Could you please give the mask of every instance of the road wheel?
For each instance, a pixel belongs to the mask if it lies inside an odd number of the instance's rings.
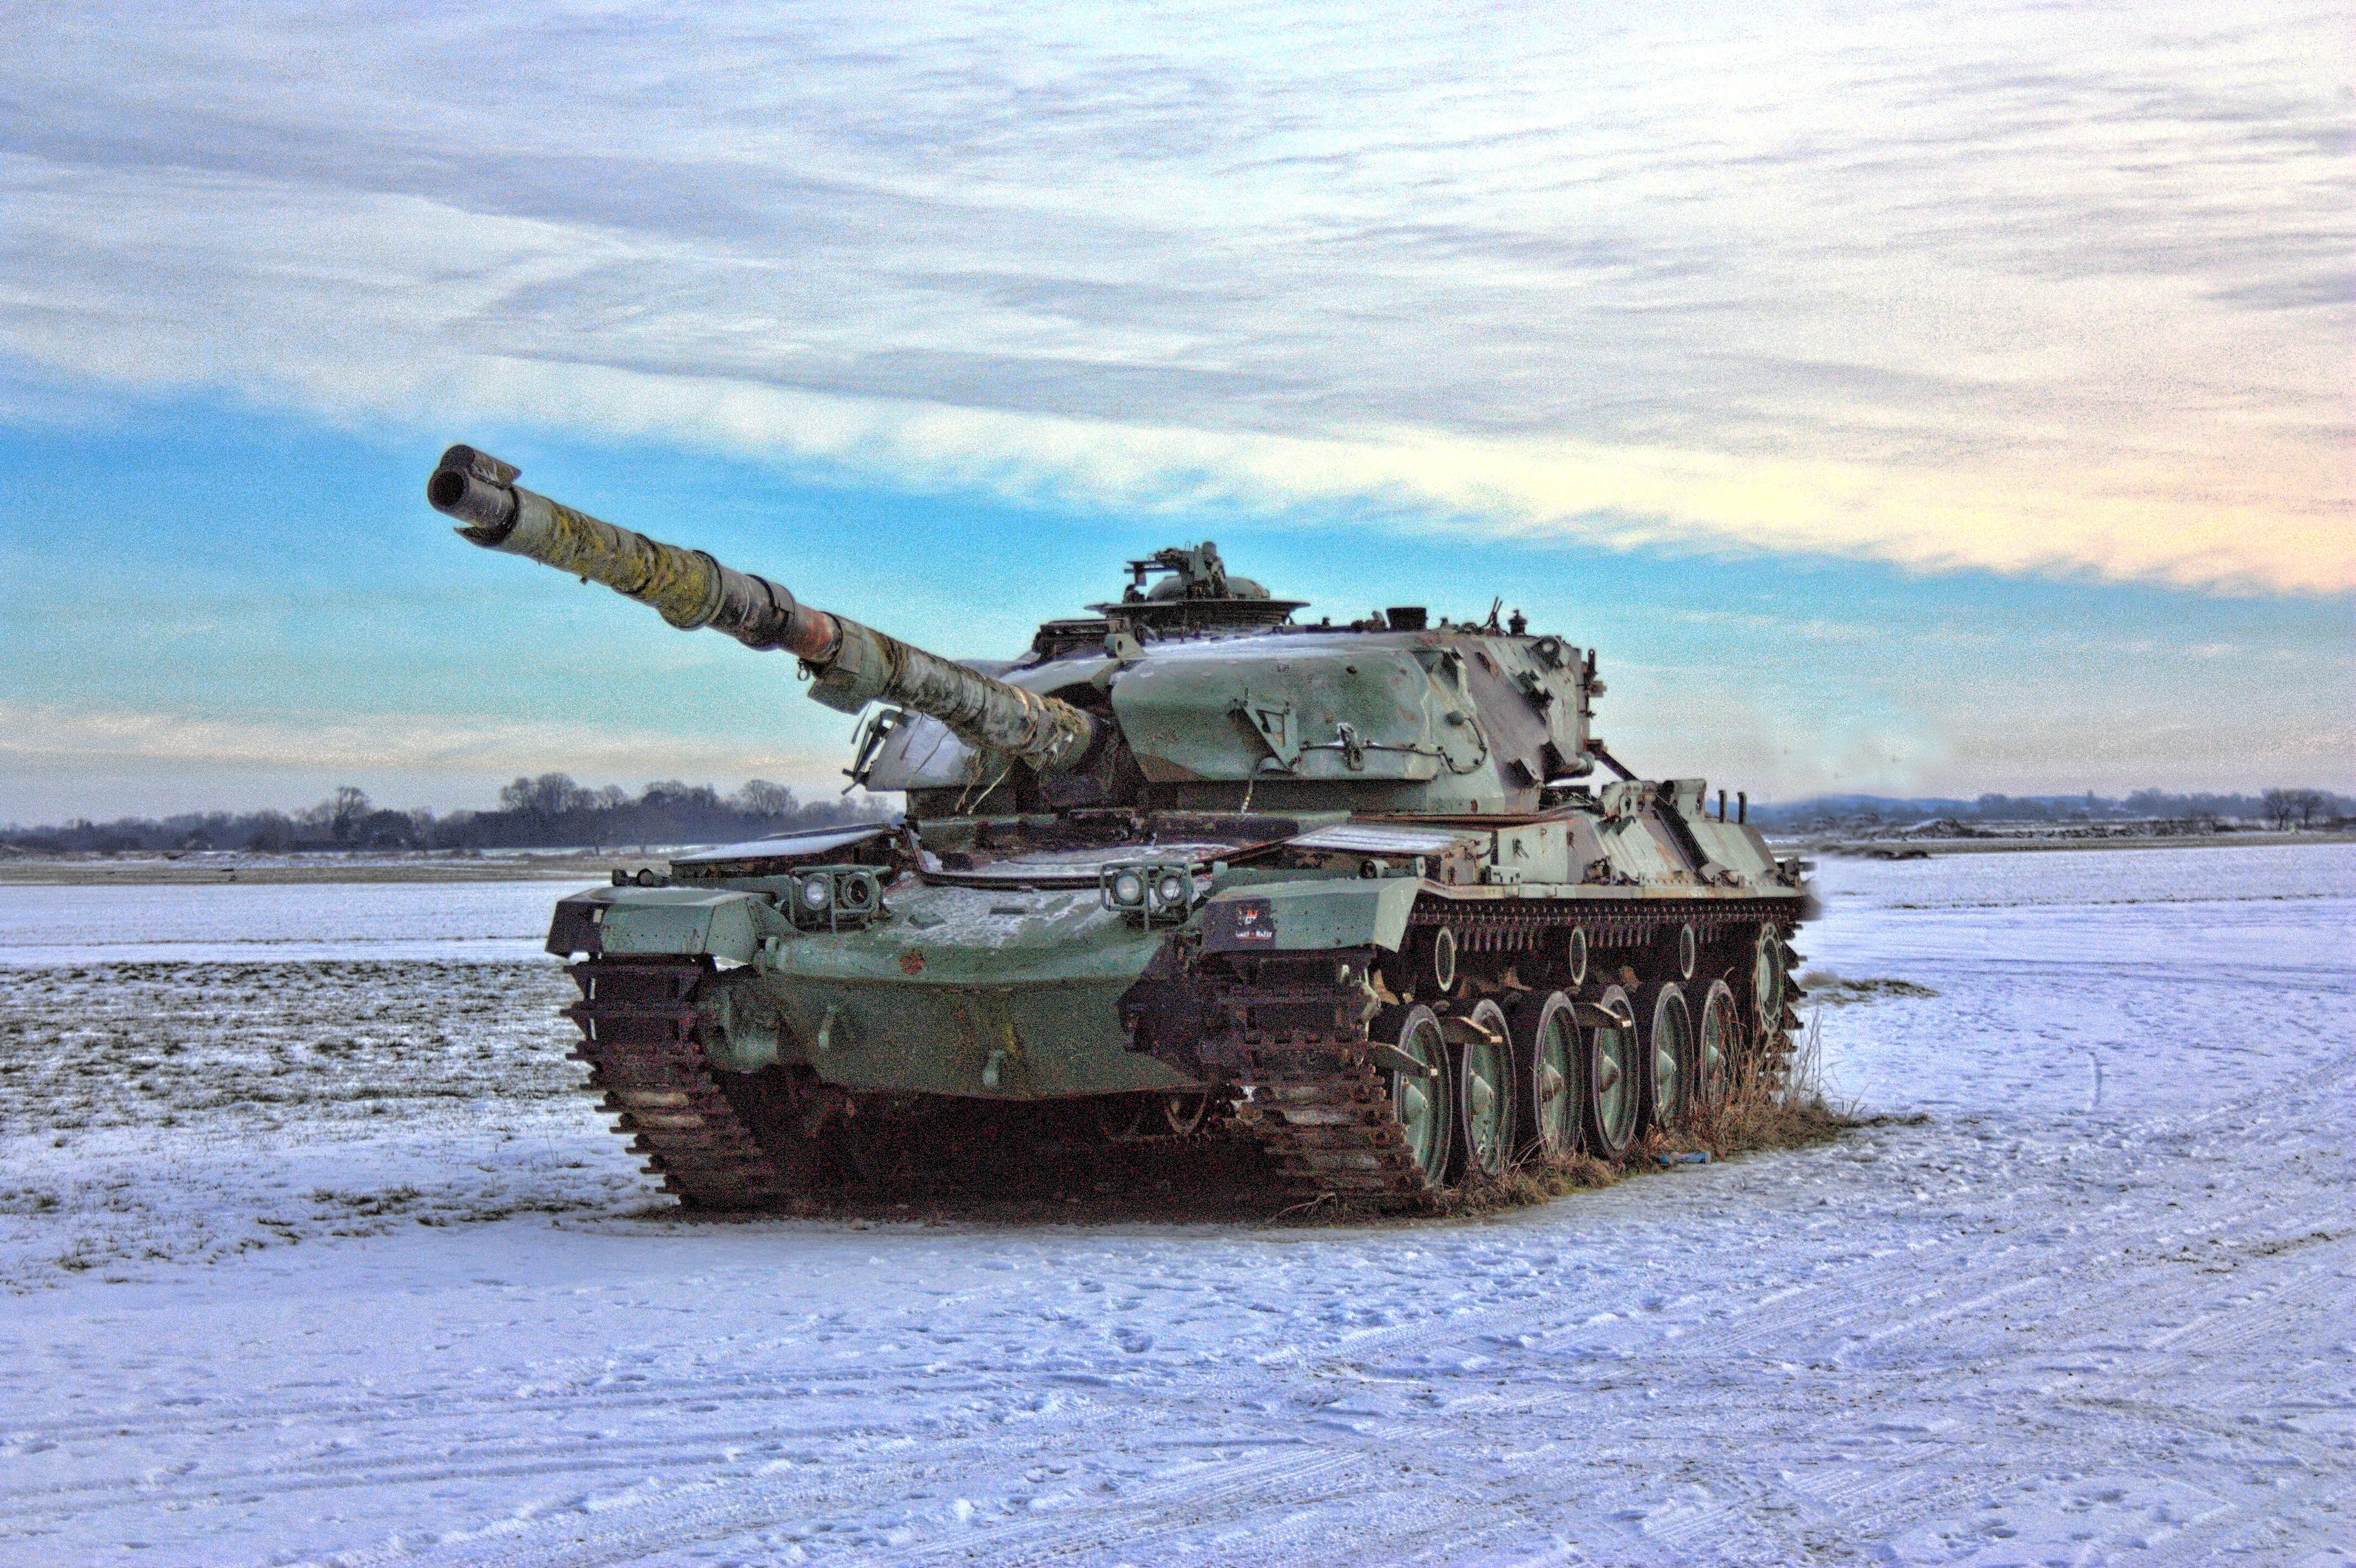
[[[1680,985],[1669,984],[1657,988],[1647,1041],[1645,1093],[1642,1124],[1656,1129],[1667,1127],[1686,1110],[1689,1102],[1695,1052],[1693,1018]]]
[[[1730,1092],[1741,1025],[1740,1009],[1732,988],[1723,980],[1712,981],[1705,997],[1696,1031],[1692,1091],[1695,1102],[1715,1111],[1725,1104]]]
[[[1632,1006],[1622,987],[1608,987],[1595,1005],[1605,1013],[1617,1016],[1618,1023],[1592,1025],[1585,1033],[1586,1051],[1579,1084],[1583,1125],[1589,1147],[1601,1157],[1614,1158],[1624,1151],[1635,1134],[1643,1074]]]
[[[1418,989],[1439,998],[1453,997],[1457,991],[1459,944],[1454,933],[1445,925],[1432,929],[1418,946]]]
[[[1751,969],[1753,1016],[1758,1037],[1764,1040],[1780,1034],[1785,1001],[1786,967],[1784,942],[1775,926],[1762,925],[1753,948]]]
[[[1408,1155],[1428,1186],[1436,1189],[1444,1183],[1452,1151],[1454,1084],[1450,1052],[1439,1019],[1429,1006],[1416,1005],[1403,1010],[1393,1042],[1399,1051],[1418,1064],[1418,1071],[1397,1070],[1389,1075],[1393,1115],[1401,1128]]]
[[[1516,1122],[1515,1083],[1509,1028],[1505,1013],[1494,1000],[1483,999],[1465,1018],[1451,1019],[1449,1032],[1455,1038],[1454,1061],[1463,1173],[1467,1179],[1495,1177],[1504,1170],[1513,1151]]]
[[[1578,1065],[1580,1043],[1574,1003],[1560,991],[1526,998],[1513,1015],[1514,1076],[1519,1092],[1518,1145],[1545,1159],[1565,1158],[1575,1149],[1580,1134]]]

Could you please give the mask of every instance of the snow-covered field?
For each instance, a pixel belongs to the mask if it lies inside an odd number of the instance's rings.
[[[16,889],[0,912],[0,1563],[518,1564],[900,1562],[2356,1563],[2356,848],[2077,851],[1826,865],[1826,917],[1803,938],[1810,966],[1937,994],[1824,987],[1821,1031],[1835,1085],[1890,1120],[1830,1147],[1652,1177],[1489,1221],[1348,1230],[673,1222],[572,1084],[560,975],[533,951],[551,891],[542,885]]]

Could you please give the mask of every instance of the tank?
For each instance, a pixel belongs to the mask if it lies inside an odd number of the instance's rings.
[[[1639,779],[1617,762],[1591,726],[1604,688],[1594,652],[1511,615],[1457,622],[1400,605],[1338,624],[1227,570],[1212,543],[1127,562],[1128,582],[1084,614],[1046,622],[1015,658],[955,662],[798,599],[782,585],[589,517],[520,486],[516,467],[464,445],[444,453],[427,493],[466,540],[607,585],[684,629],[709,627],[795,658],[812,699],[861,719],[848,771],[854,783],[905,799],[902,816],[701,850],[560,901],[546,945],[569,963],[590,1086],[672,1194],[697,1207],[788,1207],[862,1168],[862,1152],[957,1140],[1027,1106],[1103,1140],[1260,1146],[1270,1198],[1412,1202],[1533,1157],[1618,1157],[1641,1135],[1722,1100],[1740,1073],[1773,1074],[1790,1051],[1792,939],[1809,904],[1797,859],[1777,860],[1736,799],[1696,778]]]

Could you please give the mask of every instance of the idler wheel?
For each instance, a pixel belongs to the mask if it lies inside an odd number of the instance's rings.
[[[1454,1136],[1454,1082],[1448,1046],[1438,1018],[1429,1006],[1414,1005],[1402,1010],[1393,1042],[1398,1051],[1417,1064],[1416,1071],[1392,1071],[1389,1084],[1393,1116],[1401,1129],[1408,1156],[1429,1187],[1439,1188],[1445,1179]]]
[[[1681,986],[1672,983],[1660,987],[1655,997],[1648,1039],[1649,1045],[1643,1124],[1654,1128],[1666,1128],[1687,1109],[1690,1098],[1695,1047],[1693,1018]]]
[[[1740,1012],[1733,990],[1723,979],[1711,982],[1704,999],[1697,1027],[1692,1090],[1694,1101],[1714,1111],[1725,1104],[1730,1093],[1740,1029]]]
[[[1578,1074],[1580,1042],[1574,1004],[1563,992],[1528,998],[1512,1014],[1515,1076],[1519,1093],[1517,1143],[1543,1159],[1566,1158],[1576,1147],[1580,1134]]]
[[[1190,1136],[1201,1129],[1207,1116],[1213,1096],[1207,1093],[1172,1093],[1160,1096],[1163,1123],[1169,1135],[1183,1138]]]
[[[1589,1147],[1599,1156],[1609,1158],[1622,1154],[1635,1135],[1643,1073],[1632,1005],[1623,987],[1612,985],[1604,991],[1595,1006],[1602,1014],[1617,1015],[1614,1023],[1593,1023],[1586,1032],[1583,1068],[1579,1083],[1582,1121]]]
[[[1453,1054],[1460,1125],[1462,1166],[1467,1179],[1493,1178],[1502,1173],[1511,1157],[1516,1128],[1515,1078],[1509,1026],[1504,1011],[1494,1000],[1483,999],[1464,1017],[1451,1019],[1448,1031],[1457,1041]]]
[[[1751,966],[1751,983],[1754,1019],[1759,1038],[1769,1040],[1781,1031],[1785,997],[1786,968],[1785,945],[1779,931],[1772,925],[1762,925],[1754,945]]]

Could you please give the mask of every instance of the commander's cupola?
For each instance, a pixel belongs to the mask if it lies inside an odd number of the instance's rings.
[[[1260,582],[1227,573],[1215,543],[1206,541],[1193,549],[1167,548],[1148,558],[1127,562],[1131,580],[1119,601],[1088,607],[1126,631],[1149,630],[1156,634],[1211,628],[1248,628],[1281,624],[1307,602],[1276,600]]]

